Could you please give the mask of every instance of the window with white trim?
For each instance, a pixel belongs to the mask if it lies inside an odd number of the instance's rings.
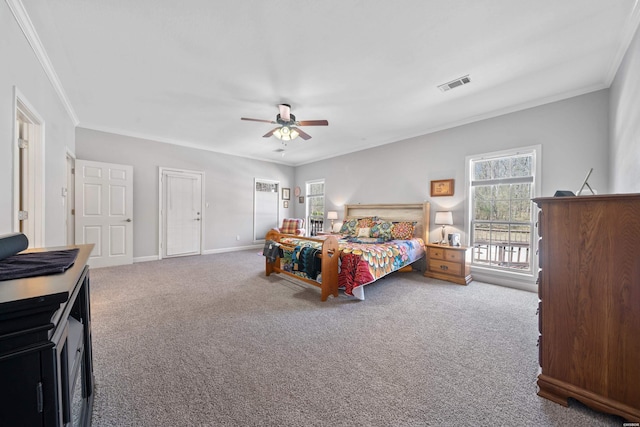
[[[325,187],[324,179],[311,181],[306,182],[306,210],[308,227],[307,227],[309,235],[314,236],[319,232],[323,230],[324,212],[325,207],[324,198],[324,185]]]
[[[534,208],[531,199],[535,197],[536,177],[536,148],[504,153],[499,154],[474,156],[469,159],[470,229],[470,242],[473,249],[472,265],[491,269],[529,274],[533,274],[533,254]]]

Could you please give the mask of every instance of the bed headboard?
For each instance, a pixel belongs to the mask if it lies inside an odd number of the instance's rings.
[[[412,221],[416,222],[415,236],[423,239],[425,243],[429,242],[430,202],[421,202],[423,203],[405,204],[348,204],[344,206],[344,220],[356,218],[375,216],[388,221]]]

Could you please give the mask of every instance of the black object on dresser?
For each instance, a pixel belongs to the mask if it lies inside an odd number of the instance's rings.
[[[52,249],[57,250],[79,248],[75,264],[63,273],[4,281],[0,282],[0,426],[26,425],[33,426],[90,426],[93,400],[94,379],[93,371],[88,258],[94,245],[79,245]],[[49,249],[36,249],[29,252],[45,252]]]

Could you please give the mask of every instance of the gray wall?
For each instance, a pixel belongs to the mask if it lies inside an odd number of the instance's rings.
[[[552,196],[557,189],[577,190],[590,167],[595,168],[589,184],[600,193],[609,192],[608,134],[608,89],[549,104],[367,150],[309,164],[296,168],[296,182],[302,189],[306,180],[325,178],[327,201],[326,210],[337,210],[342,220],[344,203],[408,203],[426,200],[431,202],[431,240],[435,239],[438,232],[432,224],[435,210],[454,210],[454,229],[464,234],[465,156],[535,145],[542,145],[542,196]],[[453,197],[429,197],[430,180],[455,178],[455,193]],[[296,204],[297,214],[302,216],[304,208]]]
[[[142,139],[85,129],[76,128],[77,159],[133,165],[134,205],[134,259],[149,259],[158,255],[159,166],[205,172],[205,201],[210,207],[205,208],[203,249],[206,253],[253,245],[253,189],[254,177],[279,181],[282,187],[291,187],[294,176],[293,167]],[[291,216],[293,208],[284,209],[280,203],[280,218]],[[240,240],[235,239],[239,234]]]
[[[45,122],[44,202],[45,206],[44,241],[45,246],[57,246],[66,244],[65,225],[65,215],[61,188],[66,187],[66,156],[67,148],[72,154],[75,149],[74,123],[65,110],[48,78],[16,21],[6,2],[2,1],[0,5],[0,56],[3,60],[0,70],[0,235],[14,231],[13,216],[14,130],[14,85]]]
[[[640,31],[639,29],[629,47],[610,89],[611,94],[610,101],[611,108],[610,113],[610,120],[611,192],[622,193],[640,193],[640,40]]]
[[[157,231],[158,165],[205,171],[206,201],[210,203],[205,226],[205,251],[252,245],[253,177],[280,180],[283,187],[303,187],[306,180],[321,178],[326,180],[327,210],[337,209],[341,216],[343,203],[400,202],[432,201],[432,212],[444,208],[454,210],[455,227],[462,227],[464,212],[465,157],[474,154],[540,144],[542,148],[542,195],[552,195],[556,189],[576,189],[589,167],[595,168],[590,184],[600,192],[640,192],[640,82],[635,76],[640,75],[640,36],[636,34],[610,89],[351,154],[294,168],[263,162],[83,129],[75,129],[47,76],[5,2],[0,2],[0,54],[7,60],[0,73],[0,234],[13,231],[13,131],[14,85],[45,121],[45,245],[52,246],[65,244],[64,215],[61,190],[66,184],[65,157],[67,150],[81,158],[134,165],[136,231],[134,257],[157,257]],[[428,194],[430,179],[455,178],[457,191],[453,197],[431,199]],[[281,209],[281,217],[304,215],[303,206],[292,199],[288,210]]]

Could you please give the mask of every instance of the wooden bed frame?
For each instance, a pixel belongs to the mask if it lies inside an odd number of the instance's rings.
[[[270,230],[264,239],[280,243],[286,250],[293,250],[293,247],[281,243],[283,237],[294,237],[299,239],[323,243],[320,254],[321,260],[322,283],[295,275],[280,268],[280,259],[276,258],[274,262],[265,261],[265,270],[266,276],[276,273],[282,273],[321,288],[321,301],[326,301],[329,295],[338,296],[338,263],[340,255],[337,236],[329,235],[324,239],[282,234],[275,230]],[[422,238],[425,244],[429,241],[430,206],[428,202],[410,204],[353,204],[345,205],[344,216],[344,222],[350,219],[376,216],[380,219],[390,221],[411,221],[416,222],[414,236]]]

